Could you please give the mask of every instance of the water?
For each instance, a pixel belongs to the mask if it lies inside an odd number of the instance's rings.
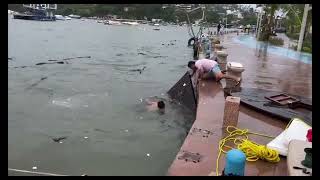
[[[9,168],[32,170],[32,166],[36,166],[38,171],[74,175],[86,174],[91,175],[164,175],[177,153],[194,119],[194,114],[180,105],[170,104],[165,94],[186,71],[186,63],[192,59],[192,50],[186,46],[189,38],[186,27],[172,26],[161,27],[159,31],[154,31],[152,27],[147,25],[131,26],[108,26],[88,20],[84,21],[77,20],[49,22],[27,21],[8,18],[8,55],[13,60],[8,61],[8,162]],[[147,112],[141,100],[151,96],[155,96],[166,99],[166,115],[161,115],[155,112]],[[68,60],[69,64],[49,64],[36,66],[35,64],[53,59],[60,60],[67,57],[92,56],[88,58]],[[61,143],[53,142],[52,137],[68,137]],[[133,70],[142,68],[146,67],[142,74]],[[24,66],[26,68],[13,68]]]
[[[297,60],[308,64],[312,64],[312,54],[308,53],[300,52],[295,51],[291,49],[280,47],[269,45],[268,45],[265,43],[257,41],[255,37],[246,35],[242,35],[235,38],[234,37],[234,42],[240,43],[247,46],[251,48],[257,48],[257,46],[261,47],[268,46],[268,52],[274,54],[287,57],[291,59]]]

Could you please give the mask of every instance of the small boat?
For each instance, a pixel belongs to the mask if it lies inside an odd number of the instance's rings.
[[[118,21],[107,20],[104,24],[109,25],[121,25],[122,23]]]
[[[102,20],[98,20],[97,23],[104,23],[104,21]]]
[[[63,16],[61,15],[55,15],[56,20],[63,20],[63,21],[67,19]]]
[[[65,20],[71,20],[71,18],[67,16],[66,18],[65,16]]]
[[[68,16],[71,18],[80,19],[82,17],[78,15],[74,15],[72,14]]]
[[[124,22],[121,24],[132,25],[138,25],[140,23],[134,22]]]

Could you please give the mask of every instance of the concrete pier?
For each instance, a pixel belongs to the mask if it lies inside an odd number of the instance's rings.
[[[174,176],[207,176],[213,171],[215,175],[216,161],[218,154],[218,142],[224,135],[222,127],[223,125],[224,110],[225,104],[225,96],[221,84],[213,81],[201,81],[198,86],[199,98],[196,119],[187,136],[180,150],[168,171],[167,175]],[[250,109],[240,106],[238,125],[239,128],[248,129],[254,132],[264,133],[272,136],[276,136],[282,132],[286,124],[279,120],[262,115]],[[287,175],[286,159],[282,157],[280,163],[270,163],[260,160],[256,162],[247,162],[245,174],[247,176],[268,175],[272,176],[277,175]],[[265,144],[271,140],[265,137],[253,136],[249,138],[258,143]],[[224,154],[220,157],[219,172],[221,173],[224,167]],[[193,160],[197,160],[194,163]]]
[[[219,150],[218,143],[224,136],[223,121],[226,95],[223,91],[223,86],[226,82],[224,80],[220,83],[212,81],[200,81],[197,87],[198,101],[196,119],[179,151],[168,170],[167,175],[176,176],[207,176],[211,174],[215,175],[216,163]],[[261,54],[256,50],[247,47],[233,42],[232,39],[238,34],[231,34],[225,36],[222,45],[228,49],[228,60],[239,62],[247,69],[243,75],[243,86],[281,91],[308,97],[312,95],[310,91],[312,88],[311,80],[312,70],[312,65],[302,63],[288,58],[270,54],[267,56]],[[265,134],[272,136],[278,136],[284,129],[287,124],[279,119],[264,115],[240,104],[237,127],[241,129],[249,129],[249,131]],[[271,163],[261,160],[246,163],[245,176],[283,176],[288,175],[287,166],[285,157],[281,157],[280,163]],[[258,136],[250,135],[249,139],[260,144],[266,144],[273,139]],[[225,154],[222,154],[219,163],[219,173],[221,173],[224,167]],[[293,81],[288,77],[294,77]]]

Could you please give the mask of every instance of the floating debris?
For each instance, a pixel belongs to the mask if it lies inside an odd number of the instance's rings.
[[[138,55],[147,55],[147,54],[139,52]]]
[[[133,69],[128,71],[136,72],[137,70],[141,75],[142,71],[145,71],[143,70],[147,67],[145,66],[141,69]]]
[[[62,136],[64,137],[59,137],[53,138],[51,139],[55,142],[59,142],[60,144],[62,139],[63,140],[67,138],[66,136]]]
[[[13,67],[16,68],[24,68],[29,66],[16,66],[18,67]]]
[[[123,131],[128,132],[130,131],[127,129]]]
[[[32,88],[32,87],[36,86],[42,81],[48,78],[49,77],[42,77],[40,80],[34,83],[27,88],[28,89]]]
[[[147,152],[147,156],[150,157],[150,154],[148,153]]]
[[[67,60],[76,59],[87,58],[91,58],[91,56],[78,56],[80,57],[67,58],[61,59],[63,60]]]
[[[186,82],[185,84],[184,82],[183,87],[186,86]]]
[[[50,64],[64,64],[66,62],[60,61],[56,62],[50,63],[43,62],[35,64],[35,65],[39,65]]]
[[[87,135],[86,137],[85,135],[84,139],[88,139]]]

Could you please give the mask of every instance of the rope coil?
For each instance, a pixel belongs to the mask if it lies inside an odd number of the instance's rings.
[[[248,129],[240,129],[236,127],[232,126],[227,126],[226,130],[229,134],[229,135],[219,141],[219,152],[218,157],[216,161],[216,175],[219,176],[219,160],[222,152],[223,153],[227,153],[226,147],[229,151],[232,147],[225,144],[230,141],[234,143],[237,147],[239,150],[243,151],[246,155],[246,160],[252,162],[252,161],[256,161],[260,159],[265,160],[269,162],[276,163],[280,161],[279,153],[275,150],[268,148],[264,145],[260,145],[254,142],[249,140],[248,135],[249,134],[271,138],[276,138],[274,137],[263,134],[251,132],[250,133]],[[231,129],[235,129],[232,132]]]

